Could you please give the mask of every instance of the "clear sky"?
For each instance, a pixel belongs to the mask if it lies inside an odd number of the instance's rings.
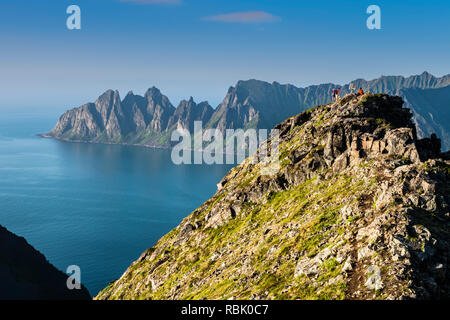
[[[123,97],[129,89],[142,95],[147,88],[156,85],[177,105],[180,99],[192,97],[197,101],[207,100],[215,107],[224,97],[229,86],[234,85],[237,81],[253,78],[303,86],[328,82],[345,83],[357,78],[373,79],[382,75],[404,75],[419,74],[426,70],[437,76],[450,73],[450,0],[369,0],[338,1],[324,0],[310,1],[296,0],[82,0],[1,0],[0,5],[0,107],[70,108],[94,100],[107,89],[118,89]],[[81,9],[82,30],[68,30],[66,26],[66,7],[76,3]],[[368,30],[366,8],[374,3],[381,8],[381,30]]]

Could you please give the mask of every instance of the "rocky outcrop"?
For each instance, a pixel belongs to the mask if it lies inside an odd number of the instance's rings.
[[[361,97],[350,93],[338,102],[317,107],[290,118],[275,127],[280,131],[279,163],[254,161],[257,153],[230,171],[218,185],[217,193],[182,221],[180,225],[162,238],[127,269],[123,275],[98,294],[97,299],[397,299],[448,299],[450,282],[449,264],[450,252],[450,164],[448,153],[440,154],[440,141],[436,136],[426,139],[418,139],[410,110],[402,107],[401,97],[367,94]]]
[[[49,263],[43,255],[30,246],[24,238],[17,236],[0,226],[0,300],[86,300],[91,298],[89,293],[83,285],[80,289],[68,290],[66,282],[69,277]]]
[[[161,147],[171,147],[170,136],[172,131],[182,127],[193,133],[193,121],[202,121],[204,128],[218,128],[223,132],[227,129],[245,129],[252,128],[269,129],[281,121],[313,106],[331,102],[331,91],[339,85],[331,84],[323,84],[300,88],[288,84],[283,85],[276,82],[270,83],[256,80],[238,81],[234,87],[230,87],[222,103],[214,110],[206,101],[197,105],[192,98],[188,101],[183,100],[175,110],[167,97],[154,87],[148,90],[143,98],[130,92],[122,102],[117,91],[107,90],[97,101],[66,112],[60,119],[53,130],[44,136],[66,140],[111,143],[121,143]],[[438,78],[426,73],[406,78],[398,76],[383,76],[372,81],[356,80],[351,83],[356,87],[361,87],[373,93],[384,93],[400,95],[406,100],[414,115],[420,137],[424,137],[436,131],[443,140],[443,146],[446,151],[450,143],[448,123],[445,112],[448,108],[450,80],[450,75]],[[342,95],[349,93],[349,85],[340,86]],[[443,88],[435,91],[430,89]]]

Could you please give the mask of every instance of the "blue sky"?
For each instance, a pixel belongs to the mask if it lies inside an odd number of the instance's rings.
[[[357,78],[371,79],[383,75],[404,75],[419,74],[426,70],[438,76],[450,73],[450,2],[446,0],[349,1],[237,0],[31,0],[3,0],[0,4],[0,108],[22,107],[67,109],[91,101],[108,88],[118,89],[123,97],[129,89],[141,94],[149,87],[155,85],[167,95],[175,105],[182,99],[192,95],[196,101],[207,100],[215,107],[224,97],[228,87],[240,80],[253,78],[303,86],[328,82],[345,83]],[[66,8],[73,3],[81,7],[82,14],[82,30],[68,30],[66,26]],[[382,30],[368,30],[366,26],[366,8],[373,3],[381,7]]]

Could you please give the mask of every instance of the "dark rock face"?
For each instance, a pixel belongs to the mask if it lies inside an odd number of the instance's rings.
[[[53,130],[44,136],[58,138],[63,140],[114,143],[121,143],[167,147],[171,146],[169,139],[171,132],[178,128],[185,128],[193,132],[193,121],[203,121],[203,128],[217,128],[221,130],[254,128],[269,129],[287,118],[316,105],[321,105],[331,102],[331,91],[338,85],[330,84],[316,85],[304,88],[298,88],[292,85],[282,85],[276,82],[271,84],[263,81],[250,80],[238,82],[235,87],[231,87],[223,101],[215,110],[206,102],[196,104],[193,99],[181,101],[176,110],[167,97],[154,87],[148,90],[143,98],[130,92],[122,102],[117,91],[108,90],[97,101],[66,112],[60,119]],[[414,114],[414,119],[417,125],[419,137],[424,137],[436,131],[443,140],[443,146],[446,151],[450,146],[450,132],[447,109],[450,97],[450,74],[439,79],[427,73],[406,78],[393,76],[383,77],[370,81],[356,80],[351,83],[356,87],[361,87],[370,92],[401,95]],[[349,85],[343,85],[341,89],[341,96],[350,93]]]
[[[68,290],[66,283],[68,276],[49,263],[44,256],[27,243],[25,239],[17,236],[0,226],[0,300],[86,300],[91,299],[90,294],[84,286],[79,290]]]
[[[450,86],[446,86],[438,88],[422,90],[418,88],[402,89],[399,93],[404,99],[406,107],[410,108],[414,115],[414,121],[417,125],[418,133],[419,137],[425,137],[435,133],[441,138],[443,150],[450,150]]]
[[[449,153],[440,153],[440,141],[435,135],[419,140],[410,109],[404,108],[401,97],[382,94],[349,94],[337,102],[316,107],[286,120],[275,127],[280,130],[279,163],[253,162],[254,155],[230,171],[218,185],[217,193],[183,220],[180,225],[162,238],[131,265],[122,277],[100,292],[96,299],[268,299],[448,299],[450,295],[450,191],[450,168]]]

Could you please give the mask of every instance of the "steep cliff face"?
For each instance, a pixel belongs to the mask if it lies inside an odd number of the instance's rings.
[[[68,290],[66,283],[68,276],[49,263],[44,256],[27,243],[25,239],[17,236],[0,226],[0,300],[82,300],[91,298],[88,291],[84,286],[79,290]]]
[[[167,97],[161,94],[161,92],[157,88],[153,87],[148,90],[145,96],[148,102],[146,109],[147,111],[147,117],[149,120],[149,125],[148,129],[157,132],[162,132],[166,130],[169,122],[175,111],[175,109],[172,105]]]
[[[50,134],[53,136],[71,140],[103,140],[116,139],[120,137],[122,130],[127,130],[127,124],[125,120],[125,115],[121,105],[119,94],[117,91],[108,90],[98,98],[95,103],[89,103],[75,109],[70,110],[64,113]]]
[[[251,128],[269,128],[290,116],[299,112],[305,104],[303,94],[304,89],[300,89],[290,85],[281,85],[275,82],[272,85],[266,82],[255,80],[239,81],[236,86],[230,88],[224,100],[218,107],[207,127],[218,128],[222,131],[226,129]]]
[[[168,125],[168,130],[170,131],[175,129],[179,127],[186,129],[190,132],[194,132],[194,121],[201,121],[203,125],[208,122],[213,114],[214,110],[207,102],[203,102],[199,104],[195,103],[192,97],[187,101],[185,100],[181,101],[174,114],[171,118]]]
[[[443,143],[443,150],[450,150],[450,86],[442,87],[443,88],[421,90],[417,88],[402,89],[399,93],[405,101],[405,106],[411,109],[414,115],[414,122],[417,124],[418,134],[421,138],[436,133],[441,139]]]
[[[110,90],[103,94],[97,101],[66,112],[60,119],[53,130],[45,136],[74,141],[136,144],[141,145],[171,147],[170,136],[172,131],[178,128],[185,128],[193,132],[193,121],[203,121],[203,128],[219,128],[222,132],[227,129],[238,129],[255,128],[268,129],[287,118],[316,105],[321,105],[331,102],[331,92],[338,85],[332,84],[323,84],[300,88],[288,84],[284,85],[255,80],[240,81],[229,89],[223,101],[215,110],[206,102],[197,104],[191,99],[182,101],[175,110],[167,97],[156,88],[149,89],[143,97],[130,93],[121,102],[118,92]],[[425,91],[432,88],[450,87],[450,75],[438,78],[426,73],[406,78],[398,76],[386,76],[370,81],[359,79],[351,83],[357,88],[361,87],[368,92],[400,95],[406,99],[415,116],[419,130],[419,136],[428,134],[431,128],[439,132],[444,142],[444,147],[450,146],[449,128],[446,121],[437,116],[430,120],[429,114],[439,114],[441,109],[449,107],[450,97],[448,90],[439,91],[439,104],[435,106],[434,99],[428,99],[426,108],[416,96],[430,97],[430,93]],[[342,95],[350,93],[349,84],[340,87]]]
[[[449,154],[440,154],[440,140],[435,137],[419,140],[409,110],[403,107],[401,97],[367,94],[361,97],[348,95],[336,103],[316,107],[291,118],[276,126],[280,131],[280,165],[274,167],[273,163],[252,163],[252,156],[230,171],[218,185],[217,193],[182,221],[180,225],[162,238],[127,269],[123,275],[98,294],[97,299],[375,299],[426,299],[449,298],[450,275],[448,271],[450,236],[450,167]]]
[[[159,145],[158,140],[166,130],[169,122],[175,111],[168,98],[162,94],[159,90],[153,87],[148,90],[144,97],[129,92],[122,102],[117,91],[108,90],[97,99],[95,103],[89,103],[78,108],[70,110],[63,114],[54,128],[47,136],[72,141],[80,141],[114,143],[149,144],[154,144]]]

